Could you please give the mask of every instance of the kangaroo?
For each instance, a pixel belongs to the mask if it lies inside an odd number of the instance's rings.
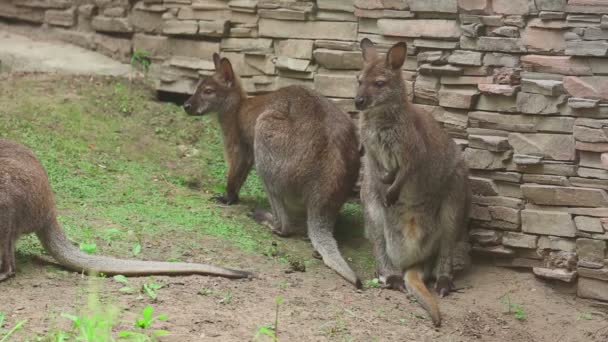
[[[391,47],[385,57],[380,56],[369,39],[364,39],[360,42],[365,65],[358,79],[359,84],[355,104],[357,109],[362,110],[360,117],[360,136],[365,151],[363,184],[360,194],[364,209],[366,235],[373,245],[379,276],[389,287],[400,289],[406,288],[429,313],[435,326],[441,326],[441,317],[437,300],[425,285],[425,281],[433,277],[436,281],[435,288],[442,298],[452,290],[454,248],[459,240],[465,239],[468,220],[471,194],[468,179],[468,169],[459,148],[441,128],[431,115],[420,111],[407,101],[406,90],[401,70],[406,57],[406,43],[400,42]]]
[[[0,138],[0,282],[14,276],[16,271],[15,254],[16,241],[23,234],[36,233],[46,250],[65,268],[73,271],[91,273],[103,273],[109,275],[121,274],[127,276],[158,275],[185,275],[194,274],[211,275],[232,278],[244,278],[252,275],[248,272],[201,264],[129,260],[90,255],[82,252],[70,243],[57,220],[56,208],[53,195],[46,172],[32,151],[19,143]]]
[[[272,213],[255,209],[253,217],[259,222],[270,226],[274,234],[285,237],[301,231],[305,226],[314,248],[320,255],[326,265],[360,289],[361,281],[342,257],[333,234],[334,225],[339,211],[351,192],[357,180],[360,164],[356,131],[354,122],[334,104],[314,91],[305,87],[291,86],[263,95],[247,98],[229,60],[214,53],[215,74],[202,79],[193,95],[183,106],[190,115],[201,115],[217,111],[224,139],[225,155],[229,165],[227,194],[225,199],[229,202],[236,200],[238,192],[254,162],[270,202]]]

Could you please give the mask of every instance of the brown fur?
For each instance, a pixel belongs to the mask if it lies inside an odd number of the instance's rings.
[[[468,181],[468,171],[459,148],[432,117],[407,101],[407,95],[401,71],[407,52],[405,43],[397,43],[390,49],[385,57],[380,56],[369,39],[364,39],[361,43],[365,64],[360,79],[355,105],[364,112],[360,115],[361,138],[366,154],[364,160],[364,177],[361,193],[366,223],[366,234],[374,246],[380,276],[389,280],[394,284],[395,275],[401,276],[405,284],[431,316],[435,325],[440,325],[441,321],[437,300],[424,285],[424,280],[434,276],[437,290],[442,297],[450,292],[452,284],[454,248],[458,241],[465,238],[470,202],[470,191]]]
[[[202,79],[195,93],[185,104],[186,111],[193,116],[217,111],[224,138],[225,155],[229,165],[229,171],[226,202],[231,203],[238,199],[238,192],[254,161],[272,207],[272,214],[257,210],[253,215],[260,223],[271,225],[273,233],[283,236],[289,236],[306,227],[313,246],[320,254],[327,265],[356,286],[361,288],[361,282],[342,257],[333,236],[334,225],[339,211],[350,193],[357,179],[360,164],[355,126],[351,119],[335,105],[311,89],[298,86],[290,86],[265,95],[247,98],[228,60],[215,55],[216,74]]]
[[[31,150],[13,141],[0,139],[0,281],[6,280],[15,274],[15,243],[22,234],[36,233],[45,248],[61,265],[69,270],[131,276],[162,274],[169,275],[201,274],[237,278],[249,277],[251,273],[202,264],[177,263],[148,261],[128,260],[85,254],[69,242],[58,222],[53,194],[45,171]]]

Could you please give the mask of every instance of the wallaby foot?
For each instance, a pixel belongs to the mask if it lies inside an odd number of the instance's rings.
[[[0,282],[7,280],[15,275],[15,271],[13,270],[9,270],[11,271],[1,272],[0,275]]]
[[[437,293],[441,298],[445,297],[455,289],[455,287],[452,281],[452,280],[445,276],[440,276],[437,280],[435,284],[435,289]]]
[[[211,200],[222,204],[230,205],[235,204],[239,202],[239,199],[237,195],[223,194],[217,194],[213,196],[212,195]]]
[[[322,260],[322,255],[316,250],[314,250],[312,254],[312,257],[316,259]]]
[[[402,292],[408,292],[406,291],[405,282],[403,276],[404,275],[391,274],[393,275],[385,276],[380,276],[379,279],[383,285],[382,287],[386,289],[391,289],[396,290]]]
[[[271,212],[265,209],[259,208],[254,208],[249,214],[248,216],[250,217],[259,224],[268,226],[272,229],[274,228],[273,225],[274,218]]]

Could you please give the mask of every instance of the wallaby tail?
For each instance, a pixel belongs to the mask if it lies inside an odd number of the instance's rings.
[[[423,280],[422,273],[419,269],[414,268],[405,272],[405,283],[409,293],[411,293],[421,305],[429,314],[435,326],[438,327],[441,325],[441,317],[437,300],[435,296],[429,290],[426,286]]]
[[[40,230],[37,234],[44,247],[55,259],[59,264],[68,269],[73,271],[89,273],[103,273],[107,275],[143,276],[150,275],[191,275],[196,274],[203,275],[218,276],[230,278],[245,278],[253,276],[250,272],[230,269],[210,265],[193,263],[173,262],[166,262],[131,260],[100,256],[90,255],[81,251],[67,240],[65,234],[57,222],[53,222],[50,226]]]
[[[309,217],[308,224],[308,234],[314,248],[318,251],[326,265],[335,271],[346,280],[355,285],[357,289],[362,289],[362,283],[359,278],[343,258],[339,250],[330,225],[323,222],[317,219]]]

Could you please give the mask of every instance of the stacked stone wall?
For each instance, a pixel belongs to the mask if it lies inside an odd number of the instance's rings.
[[[264,93],[293,83],[313,87],[356,116],[353,104],[357,74],[363,64],[357,42],[367,36],[384,51],[397,41],[407,41],[409,57],[403,68],[411,99],[432,114],[462,147],[473,174],[474,203],[471,234],[475,253],[495,257],[499,265],[528,268],[540,277],[578,284],[578,295],[608,301],[608,264],[606,251],[608,236],[608,6],[607,0],[321,0],[313,1],[267,0],[1,0],[0,17],[10,23],[29,22],[65,40],[128,62],[134,50],[147,51],[160,69],[157,79],[158,91],[186,94],[192,93],[199,75],[212,73],[211,55],[218,51],[231,60],[249,94]]]

